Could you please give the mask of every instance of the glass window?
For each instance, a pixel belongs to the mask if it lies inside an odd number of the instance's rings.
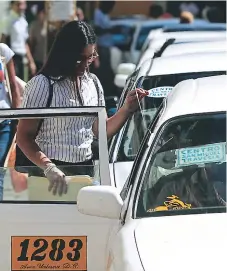
[[[4,202],[14,202],[19,201],[45,203],[49,202],[76,203],[78,193],[81,188],[87,186],[99,185],[103,183],[100,176],[99,147],[99,140],[95,141],[95,146],[91,146],[93,139],[92,125],[98,119],[96,114],[92,113],[79,116],[66,116],[46,118],[42,120],[39,118],[40,128],[35,137],[35,142],[46,155],[57,167],[61,172],[65,174],[68,185],[68,189],[61,196],[59,193],[53,194],[53,190],[49,191],[49,186],[51,182],[50,174],[45,176],[42,169],[27,162],[21,164],[21,155],[17,163],[17,167],[15,168],[16,151],[18,155],[15,142],[8,142],[8,146],[5,152],[5,163],[0,166],[0,200]],[[4,142],[0,142],[0,148],[2,147]],[[1,127],[4,124],[0,123]],[[88,162],[84,163],[85,159]]]
[[[134,26],[116,25],[118,26],[114,26],[112,30],[112,38],[114,45],[118,47],[119,49],[123,51],[127,51],[130,49],[133,38],[134,32],[135,32],[135,28]]]
[[[157,25],[155,26],[150,26],[142,27],[139,33],[136,43],[136,50],[141,50],[146,39],[150,32],[150,31],[158,29],[163,27],[163,25]]]
[[[148,127],[154,119],[158,110],[162,103],[163,98],[159,98],[145,97],[141,103],[142,112],[139,110],[129,119],[122,135],[122,139],[120,143],[118,154],[117,161],[133,161],[135,158]],[[139,79],[136,86],[148,90],[154,88],[167,86],[168,87],[173,87],[180,82],[187,79],[194,79],[202,77],[212,76],[217,75],[226,74],[225,71],[218,72],[209,72],[190,73],[176,74],[165,75],[149,76]]]
[[[220,114],[196,115],[188,117],[181,117],[170,122],[164,127],[163,131],[155,144],[154,152],[150,152],[145,173],[142,180],[142,187],[140,192],[139,201],[137,208],[137,217],[143,217],[155,215],[185,214],[207,212],[207,211],[216,212],[226,211],[226,113],[218,113]]]
[[[125,100],[126,97],[129,91],[135,89],[135,84],[138,74],[140,70],[140,68],[136,70],[127,78],[127,80],[125,86],[122,92],[122,94],[119,100],[118,108],[119,108],[124,104]]]

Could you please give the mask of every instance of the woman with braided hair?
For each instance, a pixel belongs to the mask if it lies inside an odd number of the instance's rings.
[[[64,25],[57,35],[53,44],[46,62],[43,67],[40,73],[30,80],[25,89],[23,104],[23,108],[33,108],[46,107],[49,94],[49,78],[53,83],[53,95],[50,107],[104,106],[105,104],[102,86],[97,77],[93,74],[89,73],[89,66],[98,55],[96,51],[96,36],[91,26],[85,22],[81,21],[73,21]],[[39,167],[42,173],[46,176],[50,183],[49,191],[53,189],[54,194],[58,192],[60,195],[67,190],[67,183],[65,178],[65,174],[72,175],[88,175],[92,176],[93,172],[89,169],[93,162],[93,156],[91,145],[93,138],[93,132],[96,137],[98,133],[98,126],[97,119],[93,118],[84,118],[61,118],[57,122],[52,119],[45,119],[37,135],[36,134],[39,120],[34,119],[20,120],[18,125],[17,144],[30,161]],[[125,103],[113,117],[106,119],[107,127],[107,137],[109,138],[119,131],[131,114],[138,109],[138,99],[141,100],[148,93],[141,89],[136,89],[128,94]],[[58,168],[62,166],[69,166],[67,172],[63,172]],[[65,133],[69,124],[69,120],[72,128],[69,135]]]

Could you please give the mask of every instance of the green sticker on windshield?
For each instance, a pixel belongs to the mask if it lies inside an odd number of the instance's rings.
[[[205,145],[196,147],[184,148],[176,150],[176,157],[177,157],[175,166],[177,167],[188,166],[192,165],[219,162],[219,163],[227,161],[226,160],[226,144],[225,142],[223,143],[218,143]]]

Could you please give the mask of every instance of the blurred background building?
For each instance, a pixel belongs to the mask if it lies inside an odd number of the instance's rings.
[[[137,18],[151,20],[174,18],[179,18],[182,11],[190,12],[193,16],[193,18],[204,19],[211,22],[222,23],[226,23],[226,1],[129,1],[84,1],[68,0],[67,3],[71,2],[73,6],[70,18],[63,20],[51,20],[50,15],[50,9],[47,8],[50,2],[55,3],[57,1],[26,1],[27,7],[25,10],[25,17],[28,24],[29,33],[28,33],[32,54],[41,56],[40,46],[43,47],[43,55],[46,55],[50,48],[58,30],[66,21],[73,20],[85,20],[95,26],[94,15],[96,10],[100,7],[100,3],[106,2],[106,5],[112,5],[107,14],[112,23],[118,19]],[[19,1],[14,1],[4,0],[0,2],[0,37],[4,30],[4,18],[7,18],[10,8],[11,2],[21,2]],[[39,59],[35,59],[36,65],[38,69],[43,65],[42,61],[40,61],[40,56]],[[101,64],[97,61],[94,66],[94,71]],[[25,81],[32,75],[25,71],[26,76]],[[126,36],[130,39],[130,35],[123,32],[119,34]],[[120,48],[121,52],[129,50],[129,48],[124,48]],[[33,45],[36,38],[36,49]],[[122,61],[125,61],[123,53]],[[43,38],[46,34],[46,40]],[[115,50],[112,45],[112,51]],[[132,42],[128,41],[128,45]],[[100,54],[102,50],[100,46]],[[98,34],[97,29],[95,29],[97,34]],[[145,34],[148,35],[149,31]]]

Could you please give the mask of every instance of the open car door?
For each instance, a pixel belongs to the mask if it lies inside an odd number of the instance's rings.
[[[26,270],[38,271],[43,270],[47,271],[54,270],[78,271],[93,270],[101,271],[106,269],[106,246],[109,235],[109,231],[114,221],[107,219],[83,215],[77,211],[77,196],[78,192],[82,187],[92,185],[111,185],[109,172],[106,130],[105,107],[89,107],[85,108],[43,109],[32,109],[0,110],[0,119],[24,119],[28,118],[33,119],[53,119],[66,118],[70,128],[70,121],[74,118],[98,118],[99,126],[99,159],[95,164],[95,177],[80,175],[67,177],[71,179],[68,186],[68,193],[62,196],[54,195],[47,190],[49,181],[45,178],[34,176],[32,172],[26,175],[26,183],[24,191],[17,193],[14,191],[9,172],[9,167],[3,168],[6,172],[4,179],[4,192],[3,199],[0,203],[0,216],[1,222],[0,241],[0,264],[1,270],[9,270],[13,271]]]

